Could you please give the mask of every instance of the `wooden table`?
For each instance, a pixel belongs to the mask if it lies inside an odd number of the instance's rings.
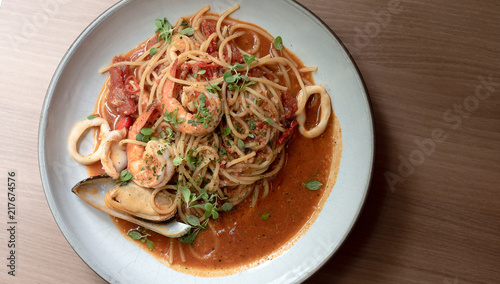
[[[443,0],[439,1],[355,0],[300,0],[332,28],[351,52],[365,80],[373,106],[377,145],[373,181],[365,206],[353,231],[339,251],[319,272],[309,279],[308,283],[498,283],[500,278],[500,5],[498,1]],[[0,83],[2,106],[0,114],[2,131],[0,149],[2,159],[0,174],[2,179],[0,259],[0,283],[98,283],[105,282],[76,255],[59,230],[47,205],[39,176],[37,156],[37,133],[41,108],[48,84],[60,60],[73,41],[92,20],[113,4],[115,0],[97,1],[56,0],[36,1],[2,0],[0,11]],[[16,277],[7,275],[8,240],[6,179],[9,171],[16,171],[16,193]]]

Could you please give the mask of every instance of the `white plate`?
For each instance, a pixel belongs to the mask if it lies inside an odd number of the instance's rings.
[[[87,176],[85,168],[71,159],[66,148],[66,140],[73,125],[92,113],[95,101],[107,75],[100,75],[97,70],[111,60],[114,55],[130,50],[154,32],[154,19],[165,17],[174,23],[180,16],[194,13],[205,4],[195,0],[177,1],[169,0],[127,1],[118,3],[98,17],[77,39],[65,55],[56,71],[48,89],[42,112],[39,133],[39,160],[42,180],[48,202],[56,221],[67,240],[84,261],[105,280],[114,283],[155,283],[159,282],[180,283],[292,283],[301,282],[311,275],[334,254],[350,231],[361,209],[370,183],[374,153],[374,133],[368,96],[357,68],[343,46],[327,26],[306,9],[293,1],[269,1],[207,0],[214,12],[221,12],[238,2],[241,7],[232,17],[258,24],[275,36],[281,35],[286,46],[299,56],[307,66],[319,66],[315,81],[325,87],[331,95],[334,110],[339,118],[343,132],[343,150],[338,179],[322,211],[307,233],[290,249],[277,258],[238,274],[217,278],[198,278],[169,269],[134,244],[125,239],[112,224],[108,216],[89,207],[69,191],[73,185]]]

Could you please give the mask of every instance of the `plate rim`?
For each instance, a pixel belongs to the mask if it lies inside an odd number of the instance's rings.
[[[350,62],[355,68],[356,73],[359,78],[368,106],[371,131],[371,152],[369,173],[369,178],[363,193],[362,200],[348,229],[341,239],[338,246],[321,262],[321,264],[312,269],[309,274],[305,275],[299,279],[301,283],[311,277],[329,261],[339,250],[344,244],[346,239],[349,237],[354,227],[358,220],[365,205],[368,194],[372,184],[374,172],[374,164],[376,148],[376,132],[374,120],[374,114],[372,102],[363,76],[354,58],[343,42],[327,23],[324,21],[317,15],[308,8],[296,0],[283,0],[293,5],[295,5],[300,9],[314,21],[315,21],[327,29],[330,34],[336,39],[348,57]]]
[[[45,198],[56,224],[66,240],[73,250],[84,263],[97,275],[105,281],[113,280],[110,274],[106,275],[111,279],[106,279],[87,261],[82,256],[68,238],[70,234],[69,230],[62,224],[53,199],[48,197],[49,183],[45,167],[46,163],[45,150],[45,132],[47,128],[47,122],[46,117],[49,112],[53,96],[58,82],[73,53],[76,51],[92,31],[104,20],[120,9],[130,4],[134,0],[123,0],[114,4],[104,11],[98,16],[77,36],[63,56],[53,74],[47,89],[41,110],[38,131],[38,167]],[[286,4],[290,5],[297,9],[313,21],[323,27],[332,35],[342,48],[351,64],[354,68],[356,74],[359,79],[368,108],[369,125],[371,129],[370,158],[368,171],[369,175],[358,207],[354,216],[349,225],[348,229],[341,238],[338,244],[321,263],[302,276],[296,279],[299,282],[303,282],[312,276],[330,260],[339,250],[351,233],[361,214],[366,202],[367,197],[373,181],[374,169],[374,162],[376,153],[376,130],[374,120],[374,114],[372,102],[365,81],[357,64],[352,55],[343,42],[332,29],[329,25],[307,7],[295,0],[282,0]]]

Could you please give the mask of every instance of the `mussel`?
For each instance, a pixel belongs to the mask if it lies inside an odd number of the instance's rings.
[[[110,215],[133,223],[156,232],[162,235],[173,238],[180,237],[188,233],[190,226],[186,224],[178,222],[174,220],[177,212],[176,206],[170,206],[175,200],[175,196],[171,196],[163,192],[156,192],[152,189],[141,187],[131,181],[130,182],[118,183],[107,175],[98,175],[82,180],[73,187],[72,192],[90,205],[97,209]],[[154,198],[154,204],[162,210],[155,209],[151,207],[151,198]]]

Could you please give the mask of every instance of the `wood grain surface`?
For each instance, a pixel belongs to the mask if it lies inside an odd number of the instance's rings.
[[[372,101],[376,130],[376,155],[373,182],[363,210],[351,234],[340,249],[307,283],[500,283],[500,1],[440,0],[405,1],[391,0],[299,0],[302,4],[321,18],[339,37],[351,53],[363,76]],[[0,176],[3,181],[1,186],[0,283],[104,283],[102,279],[80,259],[62,235],[47,204],[39,175],[37,152],[38,125],[45,93],[56,67],[70,45],[88,24],[116,1],[45,0],[35,1],[2,0],[0,8],[0,77],[1,111]],[[8,276],[9,236],[7,221],[7,176],[9,171],[16,171],[16,277]]]

